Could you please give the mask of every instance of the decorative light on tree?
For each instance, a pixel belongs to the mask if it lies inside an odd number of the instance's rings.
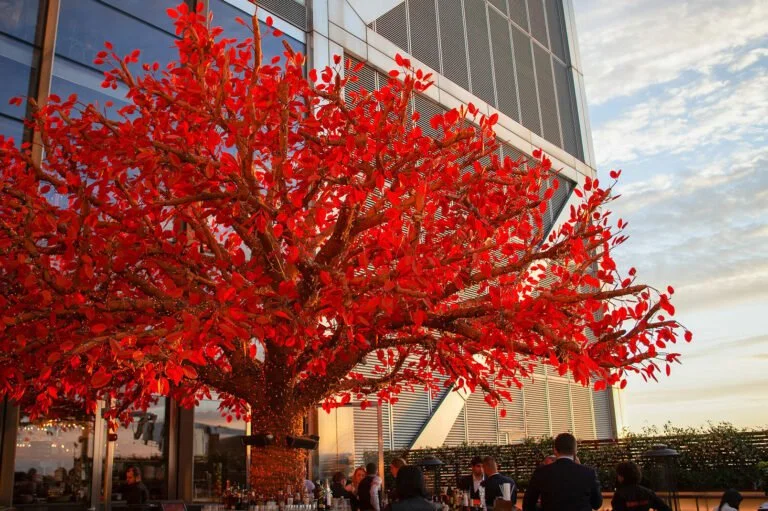
[[[430,119],[438,138],[425,137],[407,113],[412,96],[430,87],[430,78],[401,57],[382,90],[354,93],[346,104],[343,88],[359,69],[326,68],[303,76],[304,56],[286,48],[284,62],[261,65],[259,22],[253,18],[254,39],[240,42],[222,38],[220,28],[209,29],[203,16],[182,6],[169,12],[176,21],[180,62],[161,71],[157,64],[132,73],[137,53],[121,58],[107,45],[96,61],[115,64],[105,75],[104,87],[127,86],[130,104],[110,113],[72,97],[37,106],[31,122],[46,155],[39,164],[28,146],[18,151],[11,140],[0,140],[0,394],[22,402],[33,416],[60,402],[79,403],[93,411],[97,399],[111,398],[115,414],[126,420],[131,410],[146,408],[157,394],[173,396],[185,407],[214,390],[234,416],[250,415],[254,431],[274,433],[276,445],[253,450],[252,479],[257,488],[282,488],[302,477],[301,451],[285,449],[278,439],[301,432],[302,417],[320,402],[328,409],[358,399],[395,400],[399,390],[414,385],[437,390],[439,379],[485,392],[491,406],[511,397],[508,388],[523,385],[534,363],[544,363],[588,386],[624,385],[627,370],[655,378],[661,364],[676,362],[677,354],[665,352],[681,331],[670,302],[671,289],[659,292],[619,274],[610,251],[625,240],[622,221],[613,222],[607,207],[612,188],[588,178],[564,223],[547,236],[541,216],[554,192],[552,163],[538,150],[534,167],[495,157],[494,116],[486,117],[471,105]],[[374,377],[365,377],[354,369],[366,360],[375,366]]]

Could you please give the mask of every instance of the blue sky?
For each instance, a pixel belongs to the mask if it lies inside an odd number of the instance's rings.
[[[674,285],[677,316],[695,335],[693,344],[679,346],[683,364],[673,368],[672,376],[657,383],[644,383],[641,378],[632,379],[624,394],[626,425],[633,430],[670,421],[678,425],[696,425],[724,421],[747,427],[768,426],[768,3],[763,0],[678,0],[574,0],[579,40],[599,175],[606,178],[610,169],[623,169],[614,211],[629,222],[630,239],[616,254],[623,267],[636,266],[643,280],[656,286]]]

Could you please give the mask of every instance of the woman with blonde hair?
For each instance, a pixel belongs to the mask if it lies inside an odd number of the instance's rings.
[[[360,483],[366,476],[366,472],[365,468],[361,466],[356,468],[353,474],[351,479],[348,483],[345,488],[350,495],[350,502],[352,511],[357,511],[358,507],[358,487]]]

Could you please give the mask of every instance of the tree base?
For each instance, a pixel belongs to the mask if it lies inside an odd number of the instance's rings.
[[[290,486],[291,493],[301,492],[305,478],[307,454],[305,450],[289,448],[280,446],[269,446],[267,447],[251,447],[251,460],[250,473],[251,487],[258,495],[262,495],[268,498],[276,497],[280,492],[286,492]]]

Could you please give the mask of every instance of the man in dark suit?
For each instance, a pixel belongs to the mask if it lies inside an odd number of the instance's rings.
[[[486,478],[481,484],[485,489],[485,501],[487,509],[493,509],[496,498],[503,496],[502,488],[505,483],[510,483],[510,498],[512,505],[516,505],[517,495],[517,487],[514,481],[510,478],[503,475],[498,472],[498,466],[494,458],[490,456],[486,456],[483,460],[483,468]]]
[[[479,491],[481,484],[485,479],[483,468],[483,461],[481,457],[476,456],[471,459],[471,473],[460,478],[457,483],[457,487],[462,491],[469,493],[470,500],[479,500],[480,496]]]
[[[592,469],[576,462],[576,438],[569,433],[562,433],[556,437],[554,448],[557,459],[554,463],[538,467],[535,471],[524,496],[523,511],[536,511],[539,499],[541,499],[541,510],[546,511],[588,511],[600,509],[602,502],[602,496],[596,472]]]

